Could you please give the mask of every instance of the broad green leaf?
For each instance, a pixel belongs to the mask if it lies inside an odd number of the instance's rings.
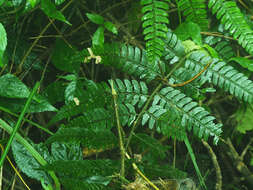
[[[4,52],[6,48],[7,44],[7,35],[4,27],[0,22],[0,66],[1,68],[4,64],[3,58],[4,56]]]
[[[7,44],[7,35],[4,27],[0,22],[0,51],[5,51]]]
[[[64,80],[72,81],[77,80],[77,76],[73,74],[70,74],[65,76],[61,76],[58,78],[66,79]]]
[[[56,6],[50,1],[52,0],[41,0],[41,8],[46,15],[51,18],[52,18],[65,22],[67,24],[71,25],[66,19],[62,13],[56,9]]]
[[[244,108],[240,108],[237,112],[236,115],[237,126],[236,128],[238,132],[239,130],[239,132],[244,134],[248,131],[249,131],[253,130],[253,113],[252,109],[248,106],[247,105],[246,110]]]
[[[187,41],[183,41],[182,43],[185,49],[185,52],[188,53],[194,50],[198,50],[201,49],[201,46],[197,45],[192,41],[190,40],[185,40]]]
[[[110,177],[98,176],[92,176],[88,178],[85,180],[85,181],[90,184],[101,184],[106,186],[111,182],[111,178]]]
[[[207,48],[208,53],[210,54],[212,58],[219,58],[220,57],[216,50],[207,44],[204,44],[203,46],[206,50]]]
[[[57,39],[56,42],[55,47],[53,51],[52,60],[53,63],[56,68],[62,71],[73,72],[74,72],[78,71],[80,66],[80,62],[79,60],[75,60],[75,56],[78,52],[74,49],[70,48],[63,40]]]
[[[51,146],[51,153],[54,160],[82,160],[83,156],[81,146],[77,143],[63,143],[54,142]]]
[[[230,61],[235,61],[235,62],[240,64],[242,67],[246,68],[250,71],[253,71],[253,60],[247,59],[249,58],[239,57],[234,57],[229,60]]]
[[[196,24],[192,22],[187,22],[183,23],[174,31],[177,36],[180,40],[184,41],[191,38],[196,44],[200,45],[202,44],[202,40],[200,32],[201,31],[199,26]]]
[[[26,85],[15,76],[11,74],[7,74],[0,77],[0,96],[4,97],[13,98],[26,98],[28,97],[30,92]]]
[[[250,166],[253,166],[253,156],[250,161]]]
[[[109,22],[105,22],[104,24],[105,28],[114,34],[116,34],[117,36],[118,32],[117,29],[113,23]]]
[[[57,109],[50,104],[45,98],[41,97],[37,94],[35,99],[39,101],[35,101],[33,100],[27,111],[27,113],[35,113],[47,111],[57,111]],[[1,106],[12,111],[12,112],[19,113],[21,112],[24,106],[27,99],[14,98],[10,99],[11,98],[0,97],[0,106]]]
[[[64,81],[57,81],[50,84],[50,85],[46,87],[46,88],[42,93],[42,95],[52,104],[56,104],[54,103],[64,101],[64,97],[65,85],[63,82]]]
[[[43,180],[42,179],[49,184],[50,182],[50,180],[46,172],[39,170],[40,166],[40,165],[36,160],[27,150],[23,145],[14,140],[12,144],[12,150],[14,157],[16,163],[21,170],[23,172],[28,176],[39,181]],[[41,154],[47,161],[49,157],[49,153],[44,149],[43,154]],[[33,145],[35,149],[41,153],[42,149],[43,148],[39,145]],[[45,158],[46,156],[47,158],[47,159]]]
[[[6,51],[4,52],[0,50],[0,68],[7,64],[8,62],[8,57],[6,55]]]
[[[0,0],[0,6],[6,1],[4,0]]]
[[[65,98],[65,103],[68,104],[74,100],[77,88],[77,81],[73,81],[69,83],[65,90],[65,94],[64,92]]]
[[[98,47],[103,47],[104,43],[104,27],[100,26],[93,35],[92,40],[93,47],[100,46]]]
[[[59,5],[63,3],[64,2],[66,1],[64,0],[54,0],[56,5]]]
[[[101,16],[97,14],[86,13],[86,15],[90,21],[94,22],[93,23],[101,25],[104,24],[104,18]]]
[[[32,7],[36,7],[34,6],[39,2],[36,0],[28,0]]]

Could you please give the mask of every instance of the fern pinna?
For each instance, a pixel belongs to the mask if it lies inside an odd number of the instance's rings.
[[[207,30],[208,26],[207,12],[206,9],[206,1],[204,0],[179,0],[178,3],[179,10],[183,12],[183,14],[186,18],[186,21],[191,21],[198,24],[200,28],[204,31]]]
[[[216,17],[221,20],[221,23],[224,24],[226,30],[229,30],[230,34],[236,39],[237,39],[239,44],[249,53],[252,55],[253,53],[253,32],[252,30],[245,20],[243,15],[238,7],[234,1],[214,0],[210,0],[208,3],[208,7],[211,9],[213,14],[216,14]]]
[[[164,48],[165,43],[163,41],[166,37],[166,33],[168,30],[167,24],[169,23],[168,16],[168,11],[169,7],[168,4],[169,0],[141,0],[141,5],[143,6],[142,11],[143,15],[142,19],[143,23],[142,25],[143,29],[144,39],[146,42],[146,49],[148,56],[149,60],[151,63],[158,60],[162,55]]]

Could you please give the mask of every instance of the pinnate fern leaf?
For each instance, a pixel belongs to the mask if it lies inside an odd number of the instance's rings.
[[[211,46],[216,50],[219,55],[219,57],[226,61],[227,61],[233,57],[235,57],[235,54],[232,48],[230,43],[229,42],[225,40],[220,37],[209,36],[205,38],[205,43]]]
[[[238,7],[234,1],[216,0],[210,0],[208,4],[208,7],[213,9],[212,10],[213,14],[216,14],[216,17],[221,20],[221,23],[224,24],[226,30],[229,30],[231,34],[236,39],[238,39],[238,43],[249,53],[253,56],[253,32],[245,20],[243,15]]]
[[[103,50],[98,49],[94,49],[95,54],[97,55],[101,55],[102,59],[102,63],[105,65],[111,65],[121,70],[130,75],[132,75],[149,82],[154,79],[158,76],[162,76],[161,75],[158,64],[148,64],[148,60],[147,55],[145,50],[141,50],[141,49],[137,47],[133,47],[129,45],[109,44],[105,44]]]
[[[166,32],[166,37],[164,41],[165,43],[165,48],[163,54],[164,59],[166,60],[170,60],[171,65],[172,64],[180,59],[185,53],[184,47],[182,43],[174,33],[169,29],[167,33]]]
[[[168,30],[167,25],[165,25],[169,23],[168,16],[168,12],[167,14],[169,7],[167,1],[168,0],[143,0],[141,1],[143,17],[142,16],[143,25],[142,23],[143,30],[143,34],[145,35],[144,39],[146,42],[146,48],[149,60],[152,63],[161,57],[164,49],[164,43],[163,39],[167,38],[166,37],[166,33]]]
[[[213,59],[205,53],[202,51],[194,51],[190,56],[186,62],[185,65],[186,68],[194,70],[198,72],[200,72],[208,62],[212,61],[211,66],[209,66],[206,72],[201,75],[201,77],[207,77],[209,78],[209,82],[217,86],[227,92],[228,92],[236,97],[241,100],[251,103],[253,102],[253,82],[250,80],[243,74],[239,72],[231,66],[227,65],[225,62],[221,61],[218,59]]]
[[[206,1],[204,0],[180,0],[178,5],[181,12],[182,11],[183,11],[183,15],[186,17],[186,21],[191,21],[199,25],[202,30],[207,30],[208,26],[207,12],[206,9]]]
[[[140,108],[143,106],[147,99],[148,95],[148,89],[145,83],[143,82],[139,82],[135,80],[130,81],[126,79],[125,78],[124,82],[119,79],[116,79],[114,82],[114,87],[116,91],[120,101],[125,102],[127,102],[134,106],[138,103],[138,108]]]
[[[186,133],[186,129],[189,131],[193,130],[193,133],[200,138],[206,139],[210,136],[214,136],[214,143],[216,144],[222,131],[221,128],[221,124],[214,124],[215,117],[210,116],[208,111],[203,108],[198,106],[198,104],[181,92],[171,87],[165,87],[155,96],[152,105],[146,114],[146,115],[150,113],[152,108],[159,107],[167,111],[160,118],[161,123],[157,123],[160,130],[164,133],[169,136],[176,137],[177,139],[184,140]],[[149,125],[153,126],[155,121],[149,120]],[[145,122],[141,123],[145,125]]]
[[[127,126],[125,125],[129,126],[133,123],[135,119],[137,114],[136,113],[135,108],[132,104],[126,103],[122,103],[120,104],[119,105],[119,110],[120,122],[122,126]]]

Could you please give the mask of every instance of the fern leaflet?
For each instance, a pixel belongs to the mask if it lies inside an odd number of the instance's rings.
[[[169,7],[167,1],[167,0],[161,1],[163,0],[142,0],[141,5],[143,6],[142,11],[143,15],[142,19],[143,23],[142,26],[144,30],[143,29],[143,34],[145,35],[144,39],[146,42],[146,48],[148,57],[150,62],[153,64],[154,61],[159,60],[159,59],[162,55],[164,48],[164,43],[163,39],[167,38],[166,37],[166,33],[168,30],[167,26],[165,25],[169,23],[168,16],[168,12],[167,14]]]
[[[210,0],[208,6],[208,7],[213,9],[212,10],[213,14],[216,14],[217,18],[221,19],[221,23],[225,25],[225,29],[230,31],[231,35],[236,39],[238,39],[238,43],[244,48],[245,48],[247,52],[253,55],[253,32],[246,22],[243,15],[238,7],[234,1],[214,0]]]
[[[208,26],[208,22],[206,8],[206,1],[204,0],[180,0],[178,5],[180,10],[183,11],[183,15],[186,17],[186,21],[191,21],[199,25],[202,30],[207,30]]]
[[[210,136],[214,136],[214,143],[217,144],[220,135],[222,131],[221,128],[222,124],[215,124],[214,122],[215,118],[209,115],[209,113],[204,108],[197,106],[198,104],[192,101],[192,99],[179,91],[171,87],[167,87],[162,89],[154,98],[152,105],[148,111],[143,117],[145,121],[141,123],[144,124],[149,118],[149,126],[154,126],[155,122],[150,116],[152,113],[152,109],[158,110],[157,108],[163,109],[165,114],[160,114],[160,118],[157,123],[158,130],[169,136],[176,137],[177,139],[184,140],[186,133],[186,128],[190,131],[193,130],[194,134],[201,138],[207,139]]]
[[[209,82],[228,92],[238,98],[245,101],[246,102],[252,103],[253,101],[253,82],[247,79],[249,78],[244,75],[236,70],[231,66],[229,66],[224,62],[217,59],[213,59],[205,53],[202,51],[194,51],[187,60],[185,64],[186,68],[194,70],[198,72],[202,70],[204,66],[205,65],[212,60],[212,64],[207,70],[201,77],[207,77],[209,78]]]

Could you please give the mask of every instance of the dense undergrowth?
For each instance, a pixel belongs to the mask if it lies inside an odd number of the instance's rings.
[[[253,164],[252,132],[253,128],[252,112],[253,92],[252,72],[253,38],[252,21],[253,3],[249,1],[215,0],[143,0],[139,1],[121,0],[104,1],[100,0],[0,0],[0,128],[2,155],[0,161],[2,168],[0,172],[0,188],[5,190],[10,189],[80,190],[127,189],[194,190],[198,189],[219,190],[249,190],[253,188],[252,168]]]

